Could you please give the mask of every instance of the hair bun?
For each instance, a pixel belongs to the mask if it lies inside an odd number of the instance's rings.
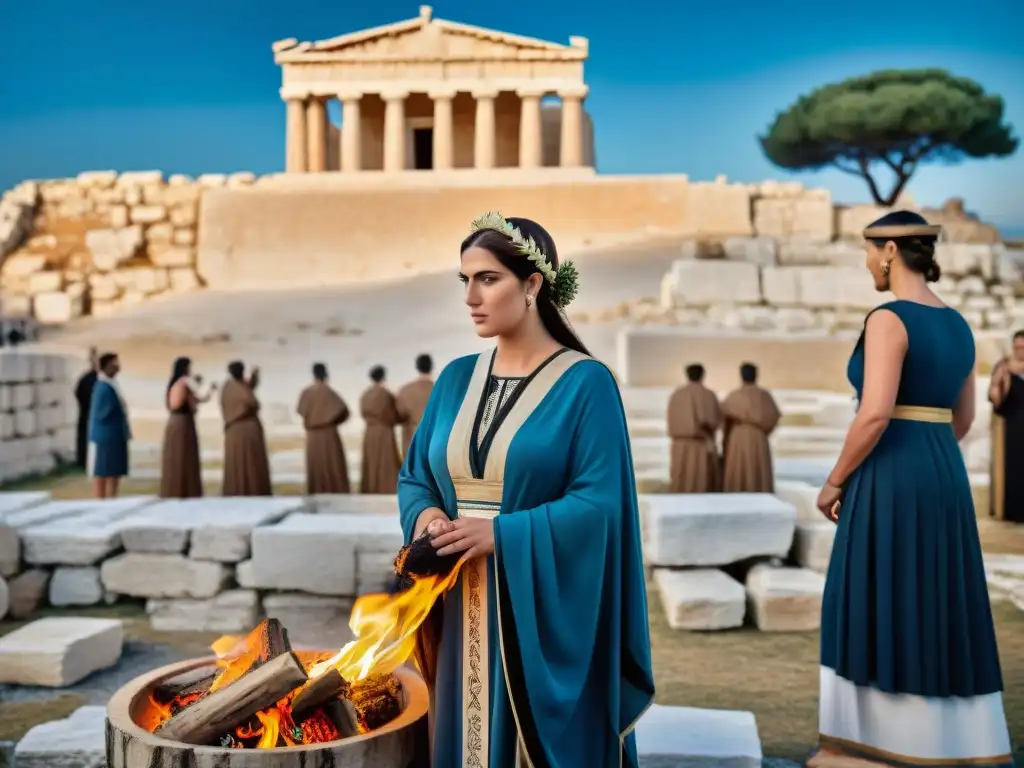
[[[941,276],[941,269],[938,263],[933,259],[927,264],[924,275],[927,282],[937,282]]]

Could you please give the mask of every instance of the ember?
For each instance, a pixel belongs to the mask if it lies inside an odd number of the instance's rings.
[[[454,584],[459,571],[457,559],[437,558],[426,536],[401,551],[394,565],[402,589],[388,595],[371,593],[356,600],[349,623],[356,638],[334,655],[293,651],[285,629],[276,618],[264,620],[245,637],[225,636],[212,645],[218,664],[204,667],[162,681],[150,691],[148,712],[139,722],[156,736],[195,745],[217,745],[229,749],[268,749],[290,746],[323,744],[381,728],[399,716],[403,707],[403,687],[395,672],[413,653],[416,631],[428,615],[436,600]]]

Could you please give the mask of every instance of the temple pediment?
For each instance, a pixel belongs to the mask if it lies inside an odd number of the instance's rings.
[[[314,42],[301,42],[291,39],[274,44],[275,57],[279,63],[326,60],[419,60],[504,59],[587,59],[587,41],[582,38],[571,38],[571,45],[564,45],[434,18],[430,6],[421,6],[420,17]]]

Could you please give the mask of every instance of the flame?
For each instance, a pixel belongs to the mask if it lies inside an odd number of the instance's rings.
[[[449,590],[457,580],[461,562],[447,576],[431,576],[416,578],[408,589],[395,595],[369,594],[358,598],[353,607],[349,625],[356,639],[348,643],[333,657],[313,666],[309,672],[310,680],[335,667],[349,684],[365,679],[371,674],[391,674],[413,654],[416,632],[427,617],[437,598]]]
[[[310,681],[334,667],[350,685],[371,676],[391,674],[411,657],[415,647],[416,633],[427,617],[436,600],[455,584],[462,564],[462,560],[448,575],[417,577],[409,588],[396,594],[368,594],[357,599],[353,607],[349,625],[356,637],[332,657],[319,656],[303,660]],[[316,743],[327,737],[337,738],[337,731],[329,724],[313,724],[308,720],[298,728],[292,718],[290,704],[294,691],[274,706],[257,713],[259,725],[254,721],[236,728],[233,735],[248,741],[259,737],[256,749],[274,749],[281,740],[288,746]],[[226,635],[218,639],[211,646],[221,670],[209,688],[210,693],[223,688],[243,676],[259,657],[260,649],[243,636]],[[150,708],[145,718],[154,722],[140,723],[152,731],[173,715],[173,705],[159,703],[151,693],[149,697]],[[198,693],[175,701],[178,709],[205,695]]]

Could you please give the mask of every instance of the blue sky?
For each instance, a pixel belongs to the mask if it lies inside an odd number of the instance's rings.
[[[572,35],[588,36],[592,47],[585,76],[592,90],[587,105],[595,121],[599,169],[608,173],[687,172],[693,179],[710,179],[721,173],[742,181],[793,178],[830,187],[838,200],[853,202],[868,199],[863,181],[835,172],[791,176],[773,168],[760,152],[756,137],[793,98],[821,84],[887,67],[939,66],[975,79],[1007,100],[1007,118],[1024,134],[1024,8],[1022,0],[886,0],[833,3],[807,0],[706,2],[655,0],[603,4],[581,0],[518,0],[514,3],[484,3],[477,0],[435,0],[434,16],[562,42]],[[189,173],[251,170],[261,174],[282,169],[284,150],[284,108],[278,96],[279,75],[269,45],[280,38],[318,39],[418,15],[416,0],[381,0],[356,6],[344,0],[106,0],[93,3],[51,0],[24,3],[0,2],[0,72],[0,189],[26,178],[65,176],[89,169],[153,169]],[[934,205],[953,195],[965,197],[969,208],[1004,226],[1024,229],[1024,148],[1010,159],[928,167],[917,174],[910,189],[918,201]]]

